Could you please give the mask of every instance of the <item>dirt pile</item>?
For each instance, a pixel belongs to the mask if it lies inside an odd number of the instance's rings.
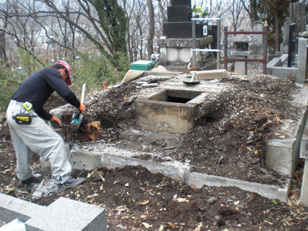
[[[195,125],[189,132],[170,137],[166,135],[166,140],[173,144],[175,148],[168,150],[168,155],[177,160],[190,163],[193,167],[192,171],[199,172],[268,184],[285,184],[285,177],[265,168],[265,145],[268,138],[284,138],[286,135],[277,130],[285,118],[296,120],[301,108],[292,103],[292,96],[297,90],[295,84],[291,81],[263,75],[257,75],[249,78],[226,78],[222,82],[234,86],[222,94],[214,94],[196,108],[194,116]],[[76,138],[84,141],[88,141],[88,124],[94,121],[100,121],[102,129],[102,138],[108,143],[116,143],[120,147],[133,150],[143,150],[139,140],[132,140],[132,134],[127,130],[139,130],[142,134],[147,133],[143,129],[136,126],[134,100],[144,95],[142,87],[136,82],[130,82],[111,89],[103,94],[92,96],[91,104],[88,105],[81,128]],[[153,134],[143,139],[142,143],[148,142],[148,151],[159,151],[165,148],[168,142],[161,143]],[[155,92],[155,87],[150,90]],[[163,137],[163,133],[157,135]]]
[[[88,178],[84,184],[56,195],[39,199],[35,203],[48,204],[62,196],[105,207],[110,230],[299,230],[305,230],[308,224],[307,209],[298,205],[299,194],[300,174],[293,180],[297,185],[292,191],[287,204],[263,198],[258,195],[233,188],[204,187],[200,189],[194,189],[159,174],[151,174],[148,170],[141,167],[127,167],[123,169],[110,170],[102,168],[80,174]],[[198,171],[241,179],[266,183],[284,183],[284,177],[267,169],[264,165],[266,139],[274,137],[284,137],[277,129],[284,119],[296,119],[300,109],[291,103],[293,94],[297,89],[292,81],[279,79],[268,76],[260,75],[244,79],[232,78],[223,81],[234,86],[233,90],[210,98],[196,109],[194,120],[196,126],[186,134],[172,136],[178,141],[172,144],[175,149],[165,150],[174,158],[181,161],[189,161],[194,167],[193,171]],[[110,89],[103,93],[92,96],[79,131],[76,137],[83,142],[88,142],[93,131],[88,129],[88,125],[94,122],[100,122],[99,135],[100,139],[128,148],[142,149],[143,141],[152,150],[160,151],[169,146],[169,141],[155,141],[153,136],[148,141],[138,139],[134,142],[129,138],[130,130],[142,130],[135,125],[134,101],[144,93],[138,83],[131,82]],[[14,151],[9,138],[7,126],[4,119],[1,124],[0,155],[1,160],[0,169],[0,191],[24,199],[31,199],[32,187],[21,187],[16,180]],[[33,165],[39,171],[38,159],[34,158]],[[55,96],[53,103],[58,100]]]

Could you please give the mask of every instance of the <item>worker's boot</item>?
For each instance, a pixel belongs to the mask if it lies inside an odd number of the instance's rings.
[[[61,192],[69,188],[82,184],[86,179],[82,177],[76,178],[78,179],[71,177],[69,177],[68,180],[62,183],[58,183],[58,188],[57,192]]]
[[[33,176],[25,180],[20,180],[20,182],[19,180],[20,184],[25,185],[37,184],[41,182],[42,178],[42,175],[39,173],[35,173]]]

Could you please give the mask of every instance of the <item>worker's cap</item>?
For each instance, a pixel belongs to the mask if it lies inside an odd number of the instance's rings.
[[[53,64],[56,65],[54,64],[59,64],[63,66],[66,70],[68,74],[68,77],[65,81],[67,85],[71,85],[70,75],[71,73],[71,68],[68,63],[62,60],[57,61],[56,63]]]

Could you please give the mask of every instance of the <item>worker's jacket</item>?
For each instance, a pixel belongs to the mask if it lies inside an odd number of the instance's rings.
[[[54,91],[55,91],[65,100],[69,103],[77,108],[80,106],[80,102],[77,98],[75,94],[70,90],[58,70],[50,67],[38,71],[32,74],[23,82],[15,93],[12,97],[12,99],[21,102],[28,102],[32,103],[35,112],[42,118],[49,121],[53,116],[42,107]]]

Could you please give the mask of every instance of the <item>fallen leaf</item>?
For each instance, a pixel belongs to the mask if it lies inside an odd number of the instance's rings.
[[[185,203],[189,202],[189,200],[185,198],[175,198],[172,200],[180,203],[187,202]]]
[[[264,220],[264,223],[266,223],[270,225],[273,225],[273,223],[266,220]]]
[[[238,205],[240,202],[241,201],[238,201],[234,202],[234,205]]]
[[[147,228],[151,228],[153,226],[147,223],[143,222],[142,224]]]
[[[138,203],[141,205],[145,205],[149,203],[149,200],[145,200]]]
[[[201,229],[203,226],[202,222],[198,224],[198,226],[192,231],[201,231]]]

